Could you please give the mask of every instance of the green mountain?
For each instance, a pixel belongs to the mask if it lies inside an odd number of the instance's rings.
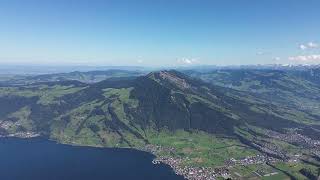
[[[231,70],[216,70],[204,73],[193,71],[185,72],[193,77],[198,78],[211,84],[217,85],[230,88],[236,90],[247,93],[276,105],[292,109],[297,109],[310,114],[315,120],[319,120],[320,112],[320,93],[320,69],[286,71],[276,70],[259,70],[237,69]],[[299,118],[299,121],[303,121],[305,118]]]
[[[186,72],[193,77],[176,71],[160,71],[137,77],[115,77],[93,84],[88,84],[77,81],[62,81],[42,82],[26,85],[6,86],[0,87],[0,133],[5,134],[12,134],[24,132],[38,133],[60,142],[84,145],[116,147],[135,147],[139,148],[149,144],[175,148],[175,153],[161,152],[167,155],[182,158],[184,164],[194,166],[206,166],[210,167],[221,166],[230,158],[239,158],[259,154],[263,154],[286,161],[299,152],[308,153],[311,158],[312,153],[302,151],[301,148],[310,144],[284,138],[289,133],[297,133],[303,137],[312,139],[313,141],[320,140],[320,115],[318,110],[320,86],[314,82],[299,77],[290,72],[253,70],[231,70],[223,71],[219,70],[203,74],[195,72]],[[303,103],[303,107],[298,104]]]

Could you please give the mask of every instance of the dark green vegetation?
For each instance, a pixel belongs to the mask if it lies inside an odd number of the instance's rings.
[[[54,78],[49,75],[39,77],[37,82],[32,84],[18,83],[15,79],[9,86],[3,85],[0,89],[0,121],[2,125],[0,130],[1,134],[21,132],[36,132],[60,142],[96,146],[123,147],[141,147],[148,143],[170,147],[174,147],[176,152],[164,155],[181,158],[189,157],[183,161],[185,165],[194,166],[208,166],[215,167],[224,165],[225,161],[231,158],[239,158],[262,153],[281,159],[286,160],[288,155],[305,154],[306,162],[296,163],[297,168],[292,168],[286,163],[260,167],[268,173],[270,169],[276,169],[280,172],[279,177],[290,177],[305,178],[309,176],[316,176],[319,161],[315,158],[309,159],[314,155],[309,151],[305,151],[303,145],[271,137],[269,131],[282,134],[295,130],[301,135],[320,141],[320,84],[315,77],[319,71],[315,70],[311,75],[305,72],[266,70],[216,70],[204,73],[190,71],[184,72],[194,78],[176,71],[161,71],[137,77],[127,74],[115,75],[111,78],[92,84],[88,84],[73,80],[81,80],[88,83],[88,77],[81,79],[81,75],[76,75],[76,78],[64,78],[75,76],[66,74]],[[251,177],[254,170],[250,170],[235,166],[235,171],[242,176]],[[279,148],[270,150],[269,146]]]
[[[243,69],[225,70],[215,70],[210,72],[202,73],[191,71],[185,72],[191,76],[198,78],[212,84],[233,89],[243,93],[252,95],[260,100],[270,104],[270,109],[274,107],[278,109],[280,107],[287,110],[282,113],[283,118],[294,120],[295,118],[298,122],[305,121],[303,123],[318,124],[320,117],[320,96],[319,92],[320,86],[320,68],[318,69],[313,69],[304,71],[300,70],[294,71],[266,70],[247,70]]]

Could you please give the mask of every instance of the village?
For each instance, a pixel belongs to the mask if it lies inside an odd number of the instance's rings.
[[[274,131],[268,130],[266,134],[267,134],[271,137],[279,140],[294,144],[296,144],[303,147],[310,148],[314,148],[320,150],[320,141],[318,140],[314,140],[310,138],[298,133],[297,130],[298,129],[291,129],[290,131],[284,134],[279,133]]]
[[[165,147],[153,145],[148,145],[139,150],[147,151],[157,156],[157,158],[153,160],[154,165],[155,164],[163,163],[168,165],[173,168],[177,175],[181,175],[187,179],[195,180],[214,179],[221,177],[225,179],[231,178],[235,175],[230,172],[230,169],[236,166],[260,165],[267,164],[274,164],[278,162],[284,162],[299,163],[301,158],[302,154],[289,154],[284,151],[278,146],[274,144],[268,143],[260,143],[256,144],[257,148],[261,150],[262,153],[257,155],[244,157],[239,159],[231,158],[225,161],[224,165],[215,168],[211,167],[194,167],[183,165],[183,162],[188,161],[190,157],[170,157],[161,155],[164,151],[166,155],[167,154],[174,154],[175,149],[171,147]],[[294,131],[290,131],[290,133],[284,134],[279,133],[274,131],[268,131],[267,133],[269,137],[286,142],[299,145],[299,146],[308,148],[315,155],[319,157],[320,155],[320,141],[314,140],[298,133]],[[262,172],[258,172],[254,171],[255,174],[260,177],[263,176],[271,176],[279,173],[277,171],[273,171],[268,173]],[[235,173],[240,177],[241,177],[239,173]]]
[[[275,163],[281,160],[265,155],[250,156],[239,159],[232,158],[228,160],[226,160],[223,166],[215,167],[216,168],[210,167],[192,167],[183,165],[183,161],[188,161],[189,157],[182,158],[161,156],[159,152],[174,152],[175,149],[166,147],[151,145],[148,145],[140,150],[146,151],[151,153],[157,155],[157,158],[153,160],[153,164],[157,164],[162,163],[166,164],[173,168],[176,174],[181,175],[185,178],[191,180],[211,180],[216,179],[219,177],[226,179],[232,178],[230,171],[231,168],[235,166],[243,166],[255,164]],[[269,176],[273,174],[271,174],[264,174]]]
[[[40,136],[40,134],[38,133],[25,131],[21,131],[13,133],[9,133],[8,131],[11,127],[15,126],[19,126],[20,124],[18,122],[4,121],[0,121],[0,137],[10,137],[27,138],[31,138]]]

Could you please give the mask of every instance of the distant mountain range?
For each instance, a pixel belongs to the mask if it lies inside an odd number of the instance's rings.
[[[101,66],[73,65],[30,65],[26,64],[26,65],[21,64],[11,65],[4,64],[0,64],[0,74],[1,76],[6,75],[35,75],[52,74],[67,73],[77,71],[81,72],[96,71],[120,70],[131,71],[139,71],[150,70],[151,68],[144,67],[140,66]]]
[[[121,77],[138,76],[148,73],[145,71],[141,71],[137,70],[131,71],[127,70],[111,69],[110,70],[102,71],[89,71],[87,72],[75,71],[67,73],[44,74],[36,75],[6,75],[0,76],[0,84],[13,85],[23,85],[37,83],[45,82],[68,81],[78,81],[86,83],[93,83],[108,79],[108,78]]]

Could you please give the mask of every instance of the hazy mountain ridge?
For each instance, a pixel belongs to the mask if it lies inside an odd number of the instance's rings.
[[[145,74],[147,72],[140,70],[129,70],[113,69],[109,69],[111,70],[87,71],[83,72],[79,71],[75,71],[66,73],[44,74],[36,75],[10,75],[4,76],[0,80],[0,85],[4,86],[13,85],[25,85],[37,83],[55,82],[60,81],[79,81],[83,83],[94,83],[102,81],[109,78],[121,77],[125,77],[140,76]]]
[[[299,71],[267,70],[244,70],[238,69],[236,70],[218,70],[202,73],[191,71],[185,72],[192,76],[203,80],[209,83],[230,88],[251,94],[261,99],[282,105],[289,106],[289,108],[299,108],[308,111],[312,111],[319,117],[319,103],[320,95],[319,97],[320,84],[318,81],[318,77],[320,76],[319,69],[313,69],[309,71]]]

